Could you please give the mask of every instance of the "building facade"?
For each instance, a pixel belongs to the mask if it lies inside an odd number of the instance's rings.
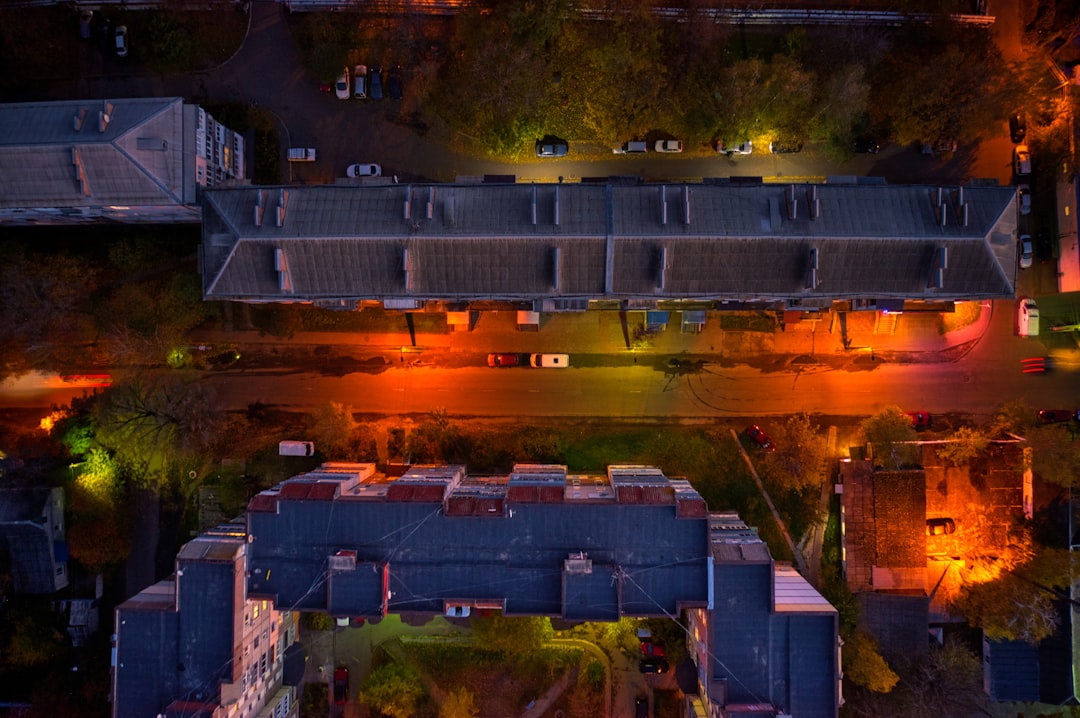
[[[415,466],[396,478],[378,473],[374,465],[330,462],[253,497],[237,537],[201,537],[185,546],[177,560],[177,576],[122,605],[117,611],[116,717],[142,715],[189,696],[194,681],[205,688],[201,699],[224,707],[263,671],[262,648],[244,639],[245,652],[227,650],[232,638],[249,635],[243,627],[256,610],[273,615],[307,611],[342,617],[380,618],[389,614],[464,615],[475,609],[497,610],[508,616],[551,616],[574,622],[689,615],[687,633],[701,690],[698,705],[711,716],[755,715],[837,716],[840,698],[837,612],[795,572],[774,563],[764,543],[733,514],[710,514],[701,496],[684,480],[670,479],[654,467],[612,465],[604,475],[575,475],[558,465],[516,465],[510,475],[471,477],[462,466]],[[203,575],[212,567],[221,585],[214,600],[208,600]],[[160,688],[134,696],[134,687],[157,676]],[[203,601],[187,601],[185,586],[194,580]],[[179,649],[185,668],[181,675],[170,662]],[[168,651],[156,649],[165,638]]]
[[[70,225],[111,222],[130,223],[196,223],[202,219],[197,197],[201,189],[246,181],[244,138],[220,124],[203,109],[178,97],[66,101],[0,104],[0,225]]]

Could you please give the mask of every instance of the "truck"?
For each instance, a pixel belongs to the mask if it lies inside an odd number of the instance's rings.
[[[288,161],[293,162],[316,162],[316,150],[313,148],[289,148],[288,153]]]
[[[313,442],[309,441],[287,440],[279,441],[279,455],[286,456],[313,456],[315,451]]]

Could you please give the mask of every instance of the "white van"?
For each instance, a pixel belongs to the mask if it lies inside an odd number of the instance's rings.
[[[532,354],[530,357],[530,366],[538,368],[564,368],[569,367],[569,355],[565,354]]]
[[[1017,308],[1017,332],[1019,337],[1033,337],[1039,335],[1039,311],[1037,306],[1035,300],[1027,297],[1022,297],[1018,299]]]
[[[309,441],[284,440],[279,442],[279,455],[286,456],[312,456],[314,453],[314,443]]]

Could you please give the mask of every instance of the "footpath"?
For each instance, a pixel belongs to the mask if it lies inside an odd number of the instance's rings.
[[[886,316],[872,311],[805,314],[796,322],[790,313],[773,332],[726,328],[722,313],[710,312],[699,332],[681,332],[679,312],[670,312],[667,327],[646,329],[646,312],[595,311],[544,315],[538,331],[519,331],[514,310],[473,312],[472,328],[455,328],[445,323],[444,315],[419,314],[411,332],[404,314],[378,312],[360,331],[299,332],[285,339],[249,330],[195,331],[194,342],[238,346],[256,365],[286,364],[319,356],[323,362],[346,356],[357,362],[469,365],[486,362],[486,353],[565,353],[578,356],[575,366],[623,365],[665,357],[674,365],[697,360],[730,364],[747,364],[767,370],[798,369],[800,365],[823,364],[836,369],[865,370],[877,363],[938,363],[958,360],[979,342],[989,325],[996,306],[988,301],[971,307],[963,318],[946,316],[946,320],[960,325],[947,331],[939,313],[910,313]]]

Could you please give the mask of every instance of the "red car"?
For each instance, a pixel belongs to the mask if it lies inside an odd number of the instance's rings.
[[[750,425],[746,430],[746,434],[762,449],[768,452],[775,451],[775,447],[770,438],[758,425]]]
[[[647,656],[658,657],[664,657],[665,653],[663,647],[657,644],[649,642],[641,642],[640,647],[641,653]]]
[[[493,367],[510,367],[519,365],[519,355],[515,354],[498,353],[488,354],[488,366]]]
[[[1067,422],[1076,419],[1080,413],[1072,410],[1053,410],[1045,409],[1038,411],[1038,419],[1044,423],[1052,423]]]
[[[334,672],[333,689],[333,696],[335,705],[343,705],[347,702],[349,689],[348,682],[349,672],[346,667],[337,667]]]
[[[910,417],[913,427],[917,430],[931,427],[931,416],[926,412],[909,412],[906,414]]]

